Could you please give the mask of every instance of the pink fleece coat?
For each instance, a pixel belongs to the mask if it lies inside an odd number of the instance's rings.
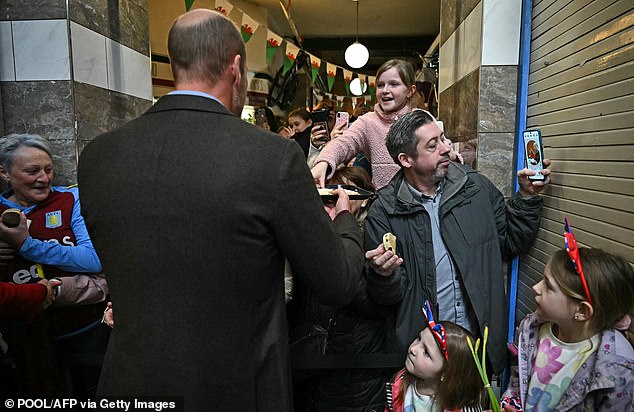
[[[377,103],[372,111],[360,117],[339,137],[329,142],[314,163],[324,161],[328,163],[329,171],[327,178],[331,177],[337,165],[348,161],[358,153],[365,154],[372,166],[373,181],[378,189],[385,187],[400,168],[392,159],[386,147],[386,135],[392,124],[400,117],[413,110],[407,105],[398,112],[385,113]]]

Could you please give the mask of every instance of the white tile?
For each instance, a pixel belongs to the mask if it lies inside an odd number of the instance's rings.
[[[72,49],[73,71],[74,80],[79,82],[86,83],[108,89],[106,49],[106,37],[71,21],[71,37]]]
[[[70,67],[68,41],[67,20],[46,20],[12,21],[16,80],[20,81],[35,80],[70,80]]]
[[[482,2],[480,2],[472,11],[463,22],[460,27],[461,33],[461,38],[459,55],[460,61],[457,80],[462,78],[479,67],[481,63],[482,43]]]
[[[522,0],[483,0],[484,5],[482,59],[482,65],[517,65],[519,57],[521,14]]]
[[[482,23],[482,3],[479,3],[440,48],[439,55],[439,92],[445,90],[480,66],[481,61]]]
[[[13,42],[11,25],[11,21],[0,21],[0,81],[15,81],[15,72],[13,52]]]
[[[108,88],[112,90],[142,98],[152,100],[151,67],[150,58],[110,39],[106,39],[107,62],[108,72]]]
[[[456,47],[456,37],[454,32],[439,49],[439,91],[441,92],[455,83],[457,74],[457,57],[455,53]]]

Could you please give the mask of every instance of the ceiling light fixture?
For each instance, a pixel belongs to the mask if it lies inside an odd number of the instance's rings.
[[[364,66],[368,61],[369,57],[369,52],[367,48],[362,44],[358,41],[359,11],[359,0],[353,0],[356,4],[356,41],[347,48],[345,52],[345,60],[348,65],[352,68],[360,68]]]
[[[354,79],[353,79],[350,84],[350,92],[355,96],[359,96],[363,95],[366,91],[367,90],[367,86],[365,83],[361,83],[361,81],[358,77]]]

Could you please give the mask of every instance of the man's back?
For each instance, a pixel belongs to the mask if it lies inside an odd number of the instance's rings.
[[[286,410],[289,397],[285,313],[283,291],[283,260],[286,255],[298,275],[334,304],[343,305],[351,296],[363,261],[359,235],[354,232],[354,218],[345,212],[334,223],[343,232],[350,232],[344,249],[318,198],[300,149],[292,142],[259,130],[226,111],[219,103],[201,96],[165,96],[146,114],[122,128],[97,138],[82,154],[78,174],[86,223],[107,274],[117,320],[103,369],[100,393],[104,395],[163,395],[184,396],[187,410],[207,409],[252,410],[268,405],[276,410]],[[339,275],[332,279],[323,279],[322,273]]]

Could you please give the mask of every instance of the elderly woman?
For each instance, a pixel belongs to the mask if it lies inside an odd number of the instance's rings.
[[[21,336],[24,341],[16,341],[12,349],[22,370],[23,388],[35,394],[52,395],[59,393],[57,370],[54,353],[64,351],[64,344],[72,340],[74,344],[83,337],[92,335],[89,328],[99,324],[108,292],[105,279],[100,273],[101,265],[88,234],[81,214],[78,189],[52,186],[54,171],[51,149],[47,141],[39,136],[12,134],[0,140],[0,177],[9,184],[10,189],[0,195],[0,212],[10,209],[16,209],[20,212],[19,224],[11,228],[6,217],[0,217],[0,261],[5,263],[1,269],[0,280],[20,284],[36,283],[42,279],[58,279],[60,283],[56,288],[55,304],[28,323],[13,322],[11,326],[15,336]],[[36,357],[30,350],[38,351]]]

